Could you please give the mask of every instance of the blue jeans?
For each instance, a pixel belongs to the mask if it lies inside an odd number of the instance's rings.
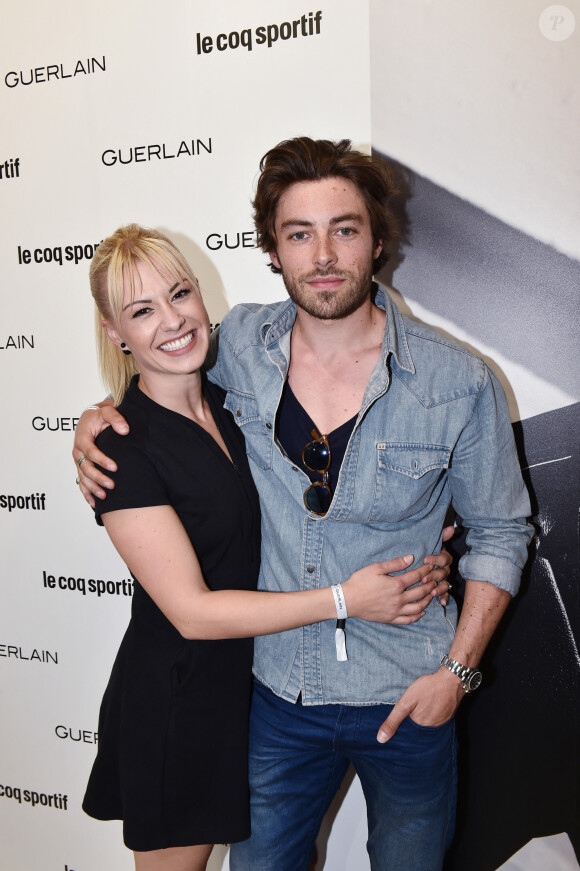
[[[323,818],[349,766],[353,762],[366,798],[369,835],[367,845],[372,871],[439,871],[453,834],[456,799],[456,752],[453,720],[439,727],[422,727],[407,718],[386,746],[376,741],[377,729],[393,708],[388,705],[358,706],[334,705],[306,706],[288,703],[255,680],[250,726],[250,777],[252,837],[248,840],[231,846],[230,871],[307,871],[312,859],[315,841]]]

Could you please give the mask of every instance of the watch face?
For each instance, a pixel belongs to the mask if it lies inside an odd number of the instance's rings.
[[[480,685],[482,681],[482,673],[478,671],[474,671],[468,680],[468,685],[470,693],[471,692],[477,689]]]

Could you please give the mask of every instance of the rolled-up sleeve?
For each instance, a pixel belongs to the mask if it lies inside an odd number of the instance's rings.
[[[526,521],[531,512],[529,497],[521,475],[505,394],[495,375],[486,366],[486,378],[471,418],[461,434],[454,449],[449,470],[449,479],[454,507],[468,531],[467,538],[468,552],[460,559],[459,568],[464,578],[488,582],[515,596],[519,588],[521,572],[527,558],[527,549],[533,534],[533,526]]]

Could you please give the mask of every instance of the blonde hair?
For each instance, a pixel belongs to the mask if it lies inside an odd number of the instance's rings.
[[[115,405],[119,404],[132,378],[139,370],[132,355],[127,355],[107,336],[102,324],[104,319],[114,326],[119,324],[122,310],[125,290],[128,283],[133,300],[139,278],[136,268],[140,262],[150,265],[158,272],[166,274],[180,282],[187,278],[195,287],[197,280],[181,253],[169,239],[157,230],[144,228],[134,223],[120,228],[102,242],[96,250],[89,271],[90,288],[95,304],[95,324],[98,359],[101,376],[113,396]]]

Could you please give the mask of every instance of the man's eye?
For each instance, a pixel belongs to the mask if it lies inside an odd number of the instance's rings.
[[[303,231],[298,231],[291,236],[291,239],[293,239],[297,241],[301,241],[305,239],[307,234]]]
[[[339,229],[338,234],[344,236],[349,236],[353,234],[354,232],[352,228],[348,227],[344,227]]]

